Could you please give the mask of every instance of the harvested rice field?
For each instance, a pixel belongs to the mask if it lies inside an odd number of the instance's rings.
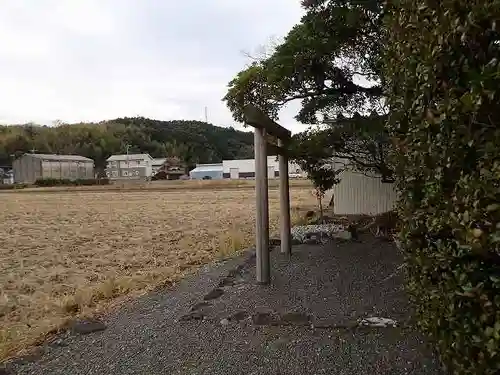
[[[173,189],[166,191],[132,190],[35,192],[12,192],[0,194],[0,237],[2,242],[0,248],[0,360],[15,354],[31,345],[50,331],[76,316],[87,316],[110,308],[127,297],[132,297],[165,283],[174,282],[206,263],[236,253],[254,242],[255,197],[253,189],[190,189],[187,185],[182,189]],[[291,187],[291,207],[309,207],[316,202],[308,185]],[[276,188],[269,191],[270,203],[271,233],[278,228],[279,197]]]

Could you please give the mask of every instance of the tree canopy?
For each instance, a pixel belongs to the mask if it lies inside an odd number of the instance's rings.
[[[224,98],[236,121],[243,121],[242,109],[245,104],[251,103],[259,106],[275,119],[279,110],[287,103],[294,100],[301,100],[302,107],[296,118],[303,123],[314,124],[318,122],[318,112],[330,117],[347,113],[359,113],[361,109],[370,109],[370,104],[375,105],[382,93],[379,84],[365,85],[358,82],[364,78],[375,82],[379,77],[381,10],[381,0],[323,0],[303,2],[304,6],[307,11],[300,22],[289,33],[282,44],[277,46],[273,54],[263,60],[254,62],[247,68],[239,73],[229,84],[229,90]]]
[[[386,114],[381,86],[380,66],[382,45],[382,14],[383,2],[378,0],[310,0],[302,2],[306,12],[300,22],[288,34],[282,43],[276,46],[274,53],[253,63],[238,74],[230,83],[224,100],[237,121],[244,121],[243,106],[248,103],[256,104],[271,117],[276,119],[280,110],[289,102],[299,100],[302,106],[296,116],[297,121],[307,124],[327,123],[328,126],[306,134],[315,137],[314,143],[320,142],[328,146],[331,155],[346,158],[359,168],[372,170],[388,178],[393,174],[387,162],[389,139],[382,124]],[[298,142],[307,141],[307,137],[296,138]],[[308,147],[307,143],[301,143],[304,150]]]
[[[125,153],[126,145],[130,145],[129,153],[140,152],[149,153],[154,157],[178,157],[184,162],[188,164],[219,162],[224,159],[251,158],[253,154],[253,134],[229,128],[219,127],[201,121],[162,121],[138,117],[134,118],[119,118],[114,120],[96,123],[62,124],[52,127],[29,124],[22,125],[0,126],[0,165],[11,165],[13,157],[34,149],[38,153],[79,154],[94,159],[97,167],[103,168],[106,158],[112,154]]]

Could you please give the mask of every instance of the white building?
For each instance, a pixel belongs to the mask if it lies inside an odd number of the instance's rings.
[[[376,215],[394,209],[398,196],[393,183],[384,183],[380,177],[367,176],[359,172],[346,170],[340,174],[341,181],[332,189],[333,197],[333,208],[335,214],[344,215],[359,215],[357,214]]]
[[[197,180],[213,180],[217,179],[218,180],[223,179],[223,163],[217,163],[215,164],[197,164],[195,169],[191,170],[189,173],[190,179]]]
[[[375,215],[392,210],[396,204],[398,196],[394,183],[388,183],[382,182],[382,178],[374,173],[367,172],[365,173],[358,171],[348,162],[337,159],[333,164],[334,169],[343,169],[339,176],[340,182],[332,189],[325,194],[325,202],[333,201],[333,213],[340,215]]]
[[[395,206],[398,196],[395,187],[393,183],[383,183],[381,177],[373,174],[359,172],[349,165],[349,162],[338,159],[331,163],[333,168],[344,170],[339,174],[340,182],[332,189],[325,194],[324,202],[329,202],[332,198],[334,214],[345,215],[357,215],[361,214],[374,215],[392,210]],[[242,160],[224,160],[222,164],[223,177],[227,179],[255,178],[255,159],[244,159]],[[279,176],[279,165],[276,156],[268,156],[268,175],[270,179]],[[289,162],[289,177],[295,177],[297,176],[306,177],[306,175],[297,164]]]
[[[223,177],[230,179],[251,178],[255,178],[255,159],[242,159],[240,160],[223,160]],[[268,174],[268,178],[275,178],[279,176],[279,163],[276,156],[267,156]],[[289,175],[294,176],[303,174],[300,168],[297,164],[289,162]]]
[[[150,179],[152,175],[152,170],[153,158],[148,154],[125,154],[121,155],[112,155],[107,159],[106,174],[109,179],[114,180],[131,180]]]

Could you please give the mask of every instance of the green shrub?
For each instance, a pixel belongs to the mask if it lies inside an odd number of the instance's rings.
[[[110,181],[109,179],[105,178],[102,178],[98,179],[78,179],[74,181],[74,185],[81,186],[103,185],[109,185]]]
[[[29,186],[28,184],[0,184],[0,190],[8,190],[23,189]]]
[[[67,185],[71,185],[71,180],[62,179],[50,178],[46,178],[44,179],[37,179],[34,184],[37,186],[43,187],[62,186]]]
[[[77,179],[73,180],[67,179],[63,179],[48,178],[44,179],[38,179],[35,181],[35,185],[41,187],[67,186],[83,186],[104,185],[109,185],[110,181],[106,178],[98,179]]]
[[[399,210],[404,222],[400,237],[407,256],[410,294],[417,308],[420,326],[436,340],[444,363],[456,374],[498,374],[500,370],[500,93],[500,33],[500,0],[394,0],[388,4],[386,16],[387,46],[384,76],[390,111],[389,127],[395,143],[394,159],[397,170],[397,185],[401,192]]]

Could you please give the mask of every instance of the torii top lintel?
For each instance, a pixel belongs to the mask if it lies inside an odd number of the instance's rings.
[[[246,124],[256,128],[264,129],[270,135],[282,140],[287,140],[291,138],[291,131],[285,128],[274,121],[261,110],[257,107],[251,104],[247,104],[244,108],[244,115]]]

